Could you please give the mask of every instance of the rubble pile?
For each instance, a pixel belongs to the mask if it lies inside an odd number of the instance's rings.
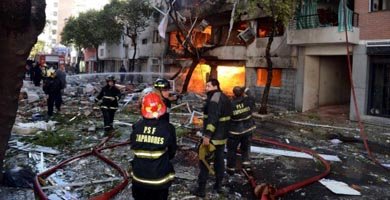
[[[5,162],[5,169],[13,169],[17,167],[31,168],[37,174],[73,156],[90,151],[100,143],[106,136],[103,130],[103,121],[101,112],[94,102],[96,94],[105,83],[104,76],[92,75],[94,76],[67,76],[67,85],[63,95],[64,104],[60,112],[55,113],[51,119],[46,117],[46,98],[41,88],[25,80],[21,94],[17,118],[13,129]],[[358,134],[356,123],[345,120],[324,118],[316,113],[307,113],[303,114],[282,110],[274,110],[273,115],[256,119],[257,128],[254,136],[272,138],[282,142],[315,150],[319,153],[338,157],[340,161],[330,161],[332,169],[328,179],[345,182],[359,192],[366,199],[385,199],[390,197],[390,181],[385,171],[367,159],[367,155]],[[173,161],[176,173],[176,178],[170,190],[170,199],[198,199],[188,192],[196,186],[198,167],[197,146],[200,141],[199,132],[202,127],[202,97],[191,93],[184,96],[173,105],[171,111],[171,121],[176,127],[179,149]],[[49,199],[86,199],[106,192],[123,180],[117,171],[94,156],[90,156],[75,160],[40,182]],[[260,146],[267,150],[260,153],[251,152],[253,175],[259,183],[270,183],[278,188],[317,174],[322,169],[313,159],[293,157],[282,154],[276,155],[268,152],[280,150],[273,146],[262,144],[252,144],[256,146]],[[148,84],[138,83],[136,84],[117,85],[123,94],[114,122],[115,135],[105,146],[128,141],[132,125],[140,118],[138,102],[141,92]],[[212,191],[214,180],[210,177],[206,187],[208,199],[254,199],[253,191],[246,178],[240,173],[230,176],[226,174],[223,186],[223,193],[219,194]],[[372,150],[380,162],[389,164],[390,128],[366,125],[366,130]],[[353,196],[337,196],[319,182],[286,195],[285,199],[357,199]],[[131,169],[130,162],[133,157],[129,144],[110,149],[102,150],[102,154],[112,160],[130,174]],[[131,198],[131,182],[114,199],[120,200]]]

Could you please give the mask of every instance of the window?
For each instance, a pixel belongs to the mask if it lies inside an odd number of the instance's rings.
[[[57,16],[58,13],[55,11],[53,12],[53,16]]]
[[[258,69],[257,70],[257,86],[259,86],[263,87],[266,85],[268,72],[267,73],[267,68],[260,68]],[[273,75],[272,78],[271,87],[281,87],[282,69],[274,68],[273,67],[272,74]]]
[[[386,10],[390,10],[390,0],[370,0],[370,11],[374,12],[377,11]]]
[[[53,20],[55,21],[52,21],[52,25],[55,25],[53,26],[57,25],[57,21]]]
[[[52,44],[55,44],[56,43],[56,39],[52,39]]]
[[[160,66],[159,62],[160,63],[158,58],[152,58],[151,62],[152,60],[152,67],[151,71],[154,72],[160,72]]]
[[[369,115],[373,115],[386,117],[390,117],[390,58],[385,55],[381,56],[375,55],[370,57],[370,76],[369,95],[369,99],[368,103],[367,112]]]
[[[147,44],[147,39],[142,39],[142,44]]]
[[[104,57],[104,49],[100,49],[99,55],[101,56],[99,57]]]
[[[52,35],[56,35],[56,30],[52,30]]]
[[[154,30],[153,33],[153,43],[160,43],[161,41],[160,36],[158,30]]]
[[[268,17],[264,18],[261,18],[257,20],[258,28],[257,33],[257,37],[261,38],[268,37],[271,35],[272,18]],[[276,22],[276,25],[275,36],[282,36],[284,33],[284,27],[282,23],[280,22]]]
[[[58,2],[54,2],[54,7],[58,7]]]

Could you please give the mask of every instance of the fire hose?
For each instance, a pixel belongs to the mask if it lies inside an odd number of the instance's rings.
[[[128,184],[129,178],[125,170],[123,170],[120,166],[116,164],[110,159],[102,155],[101,152],[102,150],[116,148],[114,147],[122,146],[130,144],[130,142],[125,142],[114,144],[109,146],[103,147],[106,142],[107,142],[114,136],[115,132],[114,132],[108,137],[107,137],[92,150],[89,152],[83,153],[70,158],[47,170],[41,173],[37,174],[34,180],[34,188],[36,192],[40,199],[44,200],[48,200],[48,198],[42,189],[40,184],[39,179],[45,178],[56,172],[59,169],[63,167],[67,164],[71,162],[80,158],[91,156],[95,156],[119,172],[123,178],[122,182],[117,185],[112,189],[107,192],[91,198],[89,199],[96,200],[108,200],[114,196],[122,190]]]
[[[328,162],[320,156],[313,150],[301,148],[276,141],[268,139],[262,139],[253,137],[252,142],[266,143],[282,147],[288,149],[292,150],[306,153],[311,155],[322,162],[323,166],[325,166],[325,170],[320,174],[316,176],[311,177],[302,181],[300,181],[285,187],[277,189],[273,188],[270,184],[262,184],[258,185],[254,177],[249,175],[245,169],[242,170],[254,190],[254,194],[261,200],[272,200],[276,198],[276,197],[280,197],[290,192],[298,189],[313,183],[321,179],[326,176],[330,173],[330,166]]]
[[[362,138],[365,149],[371,161],[388,171],[390,170],[390,168],[385,167],[383,164],[378,161],[372,153],[368,145],[368,141],[367,136],[364,130],[364,126],[361,119],[359,108],[358,108],[356,95],[355,88],[353,80],[352,71],[352,64],[350,54],[350,48],[348,35],[347,18],[346,10],[348,9],[346,1],[344,1],[344,6],[343,4],[344,12],[344,27],[346,42],[345,40],[346,49],[347,55],[346,53],[347,59],[347,65],[348,69],[349,79],[351,86],[353,103],[356,116],[358,122],[360,137]]]

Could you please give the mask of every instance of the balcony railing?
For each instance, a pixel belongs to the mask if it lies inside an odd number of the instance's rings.
[[[330,14],[331,15],[325,14],[317,14],[313,15],[307,15],[294,17],[292,21],[290,22],[289,27],[291,29],[297,30],[302,29],[308,29],[326,27],[338,26],[339,25],[338,21],[338,17],[335,13],[334,15]],[[352,17],[353,18],[349,20],[348,24],[353,26],[351,27],[358,27],[359,25],[359,14],[355,12],[353,12]]]

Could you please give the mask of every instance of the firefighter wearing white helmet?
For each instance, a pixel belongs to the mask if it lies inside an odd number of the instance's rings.
[[[46,79],[44,80],[43,89],[43,90],[47,96],[48,95],[47,101],[48,111],[47,113],[49,118],[53,115],[53,109],[54,105],[59,113],[61,110],[61,102],[62,104],[61,97],[61,82],[56,76],[56,72],[53,68],[49,68],[51,69],[46,70]]]
[[[133,125],[130,141],[130,145],[135,155],[131,163],[132,167],[132,194],[135,200],[154,199],[158,199],[167,200],[169,188],[175,176],[173,166],[170,160],[174,157],[177,148],[176,139],[176,135],[174,126],[165,120],[160,118],[165,114],[167,109],[158,91],[148,88],[142,92],[142,95],[140,101],[141,105],[140,108],[143,119]]]

